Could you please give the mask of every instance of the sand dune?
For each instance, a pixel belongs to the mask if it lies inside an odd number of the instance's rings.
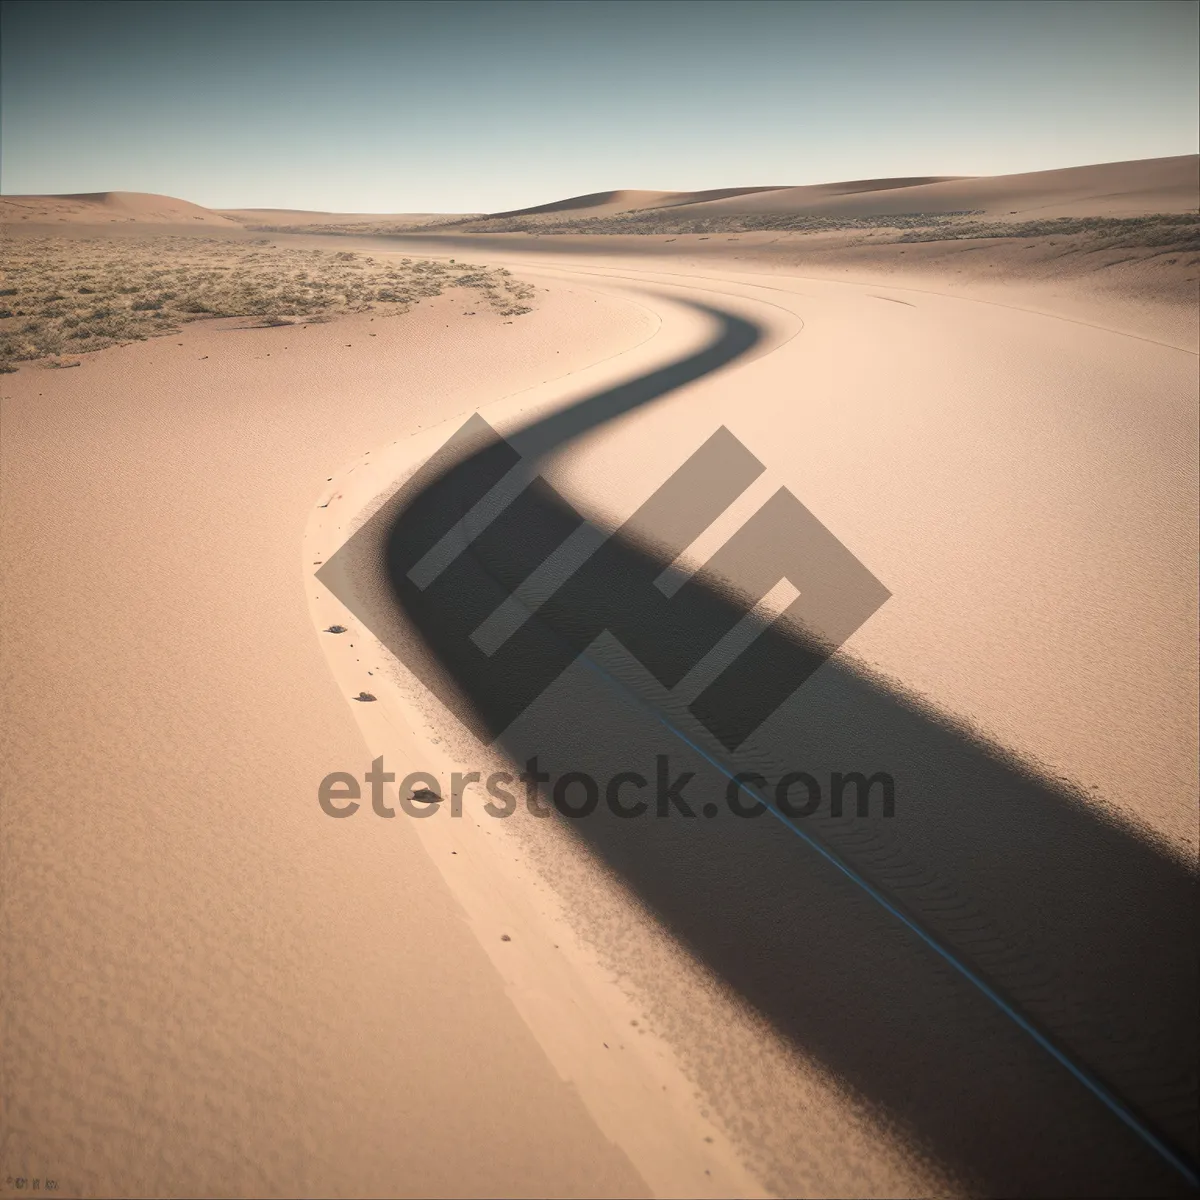
[[[401,222],[413,226],[444,221],[458,217],[469,217],[477,214],[411,213],[372,214],[368,213],[340,213],[291,209],[253,208],[213,210],[232,221],[251,226],[258,225],[270,225],[274,227],[303,227],[315,224],[338,224],[369,225],[382,222]]]
[[[1187,155],[997,176],[919,176],[865,179],[792,187],[776,185],[685,191],[622,189],[580,195],[520,209],[491,213],[344,213],[272,208],[208,209],[178,198],[143,193],[109,192],[69,195],[0,197],[0,224],[31,223],[119,224],[123,223],[264,226],[301,229],[399,226],[416,227],[458,220],[497,220],[521,217],[562,218],[581,221],[647,210],[673,209],[694,218],[748,215],[874,216],[974,212],[996,217],[1123,216],[1196,211],[1200,185],[1200,155]]]
[[[789,189],[778,186],[714,189],[690,192],[623,189],[582,195],[531,207],[489,214],[494,217],[506,217],[543,214],[571,213],[580,217],[613,215],[617,213],[721,200],[728,198]]]
[[[316,225],[366,225],[382,222],[400,222],[412,227],[477,214],[399,213],[384,214],[346,213],[272,208],[212,209],[175,197],[145,193],[111,191],[107,192],[55,195],[22,195],[0,196],[0,225],[55,225],[62,223],[77,225],[136,225],[218,226],[228,230],[238,227],[262,225],[302,227]]]
[[[666,191],[622,189],[582,195],[531,207],[489,214],[493,216],[510,216],[568,212],[581,216],[604,215],[658,206],[678,193]]]
[[[981,210],[989,215],[1054,216],[1106,215],[1121,216],[1196,210],[1199,156],[1187,155],[1009,175],[942,179],[933,181],[872,181],[879,186],[861,188],[849,184],[777,189],[755,195],[713,200],[688,209],[696,215],[768,214],[781,213],[864,216]]]
[[[611,216],[638,210],[674,208],[696,217],[781,214],[865,216],[980,212],[996,216],[1069,216],[1092,215],[1122,216],[1195,210],[1198,190],[1198,156],[1187,155],[1000,176],[923,176],[853,180],[795,187],[775,186],[688,192],[618,190],[585,195],[509,212],[491,214],[492,218],[561,214],[580,219]]]
[[[24,222],[37,223],[106,224],[126,222],[145,224],[180,224],[193,222],[228,227],[236,224],[229,217],[179,198],[147,193],[110,191],[106,192],[58,195],[20,195],[0,197],[0,224]]]
[[[577,196],[541,205],[460,221],[466,231],[634,233],[713,231],[721,227],[702,224],[721,220],[729,230],[739,221],[751,222],[750,228],[774,227],[791,218],[813,217],[880,222],[879,218],[904,217],[906,225],[927,216],[932,224],[963,213],[1019,222],[1045,218],[1093,217],[1122,218],[1197,212],[1200,195],[1200,159],[1196,154],[1018,174],[974,177],[926,176],[860,179],[794,187],[776,186],[731,188],[691,192],[679,191],[617,190]]]
[[[620,190],[583,195],[528,208],[488,214],[496,218],[542,214],[571,213],[577,217],[606,216],[631,211],[699,205],[721,205],[721,211],[739,212],[744,211],[792,211],[788,208],[775,209],[769,206],[775,193],[793,197],[800,192],[813,197],[835,197],[862,192],[897,189],[955,179],[959,177],[915,177],[909,178],[862,180],[794,188],[781,185],[667,192],[642,190]]]
[[[862,217],[973,212],[998,217],[1125,216],[1196,211],[1200,183],[1200,156],[1189,155],[1028,173],[981,177],[929,176],[865,179],[795,187],[728,188],[702,192],[669,192],[622,190],[584,195],[516,211],[490,214],[489,221],[531,216],[583,221],[593,218],[609,218],[637,211],[672,209],[677,216],[699,220],[718,217],[792,215]]]

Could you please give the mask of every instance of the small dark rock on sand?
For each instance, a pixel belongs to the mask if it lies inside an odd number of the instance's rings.
[[[327,628],[325,632],[333,634],[340,634],[348,631],[346,627],[334,624]]]
[[[374,695],[364,691],[363,691],[353,698],[361,702],[372,702],[377,699]]]

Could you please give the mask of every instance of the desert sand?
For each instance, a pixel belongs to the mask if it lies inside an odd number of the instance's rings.
[[[585,195],[493,215],[499,217],[546,213],[570,213],[585,217],[607,215],[624,212],[703,203],[733,196],[737,197],[780,189],[766,188],[735,188],[693,192],[673,192],[625,189]]]
[[[490,215],[495,220],[522,216],[582,220],[639,212],[670,210],[668,216],[683,221],[735,216],[825,216],[860,217],[959,214],[968,213],[999,217],[1135,216],[1152,213],[1185,213],[1194,211],[1198,184],[1195,154],[1158,159],[1102,164],[1004,176],[879,178],[794,187],[774,186],[689,192],[621,190],[568,198],[542,205]]]
[[[1189,212],[1195,209],[1197,185],[1197,157],[1187,156],[1097,165],[995,177],[859,181],[850,183],[774,189],[757,194],[709,200],[692,210],[697,216],[724,213],[783,213],[872,216],[882,214],[941,213],[980,209],[989,215],[1057,217],[1083,215],[1128,216],[1161,212]]]
[[[478,317],[464,348],[463,319],[450,303],[389,323],[369,319],[272,331],[198,331],[96,355],[75,372],[24,371],[4,378],[6,757],[5,854],[6,1153],[29,1176],[56,1177],[67,1194],[644,1194],[628,1159],[597,1133],[573,1086],[552,1071],[411,826],[331,823],[316,805],[316,786],[329,771],[370,768],[347,702],[329,676],[309,617],[300,551],[304,526],[327,473],[366,447],[473,403],[484,379],[509,390],[542,380],[563,333],[564,313],[549,311],[515,337],[500,317]],[[619,349],[640,324],[618,312],[572,350],[567,368]]]
[[[1195,1010],[1197,362],[1187,263],[1065,270],[1041,250],[963,271],[959,246],[804,241],[771,233],[737,238],[434,234],[397,238],[279,234],[280,244],[485,262],[536,286],[530,314],[465,313],[461,290],[423,301],[410,314],[253,330],[228,319],[87,356],[69,372],[29,364],[1,378],[5,674],[5,1158],[75,1194],[674,1195],[1176,1194],[1194,1157]],[[487,770],[537,754],[548,772],[693,771],[696,803],[724,795],[721,770],[651,713],[687,730],[686,693],[666,690],[609,637],[588,650],[615,688],[578,661],[487,748],[452,711],[473,692],[450,668],[444,691],[413,665],[443,659],[466,586],[384,628],[367,620],[395,492],[475,412],[527,450],[546,479],[599,530],[611,533],[703,442],[724,426],[765,468],[711,537],[676,564],[695,568],[781,486],[792,492],[892,593],[880,610],[738,750],[734,765],[763,773],[888,770],[896,779],[896,817],[814,821],[811,836],[851,867],[851,879],[780,821],[487,818],[480,787],[468,788],[461,816],[330,819],[316,801],[329,772]],[[948,180],[885,190],[941,193],[946,208],[1035,205],[1050,213],[1173,212],[1191,160],[987,180]],[[1078,1070],[1069,1070],[950,961],[980,971]],[[461,560],[464,581],[506,571],[504,544]],[[880,191],[843,188],[828,204],[870,204]],[[699,203],[768,204],[789,188]],[[642,203],[648,194],[606,193],[592,207]],[[863,881],[901,906],[909,925],[874,901]]]
[[[260,209],[213,210],[232,222],[248,226],[263,224],[285,227],[309,225],[315,223],[343,223],[361,225],[368,225],[378,221],[384,216],[389,220],[414,225],[440,223],[456,218],[461,219],[478,214],[409,213],[397,214],[364,214],[317,212],[302,210],[264,208]]]
[[[182,224],[195,221],[204,226],[233,227],[238,223],[219,213],[173,197],[117,191],[110,192],[55,196],[26,196],[16,195],[0,197],[0,224],[20,224],[65,223],[71,225],[98,225],[124,223],[149,224]]]

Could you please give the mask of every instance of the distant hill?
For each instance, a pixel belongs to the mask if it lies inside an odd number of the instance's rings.
[[[108,225],[122,223],[186,225],[198,224],[230,228],[240,223],[211,210],[178,198],[146,193],[110,191],[106,192],[60,195],[0,196],[0,224],[20,223]]]
[[[543,214],[569,214],[576,218],[614,215],[619,213],[654,209],[708,206],[722,201],[729,205],[721,211],[777,211],[759,204],[770,204],[771,194],[792,193],[803,191],[826,192],[831,195],[882,188],[895,189],[957,177],[920,177],[909,179],[867,180],[824,185],[809,189],[788,187],[783,185],[716,189],[688,192],[621,190],[589,194],[522,209],[490,214],[489,220]]]
[[[463,232],[526,229],[645,232],[703,222],[725,225],[742,217],[749,227],[767,227],[794,218],[809,217],[851,220],[967,213],[1023,221],[1068,217],[1133,217],[1196,212],[1200,206],[1200,155],[1186,155],[999,176],[926,176],[856,180],[795,187],[767,186],[685,191],[615,190],[576,196],[526,208],[491,214],[353,214],[284,209],[208,209],[174,197],[128,192],[0,197],[0,224],[113,226],[135,224],[261,229],[280,232],[390,233],[452,224]]]

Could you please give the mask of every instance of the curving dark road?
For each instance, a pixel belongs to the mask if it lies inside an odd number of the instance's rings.
[[[593,433],[625,419],[617,437],[637,437],[629,418],[739,372],[774,347],[743,304],[728,309],[710,296],[689,302],[716,330],[702,350],[587,396],[501,440],[473,424],[342,549],[339,567],[370,573],[385,563],[393,607],[356,612],[423,680],[482,741],[497,740],[514,762],[605,779],[632,769],[653,780],[657,755],[696,777],[688,788],[698,800],[724,796],[729,772],[754,771],[770,781],[793,769],[823,780],[837,771],[888,772],[896,782],[896,814],[819,811],[797,823],[772,818],[623,820],[601,806],[571,832],[616,873],[676,940],[775,1029],[973,1193],[991,1195],[1149,1195],[1186,1193],[1196,1183],[1196,878],[1178,854],[1076,786],[959,718],[905,679],[846,652],[827,657],[795,619],[760,628],[748,653],[753,682],[724,690],[702,725],[694,697],[673,689],[772,585],[770,563],[747,598],[723,574],[695,575],[667,596],[653,584],[690,540],[660,514],[659,528],[619,528],[532,476]],[[598,548],[489,655],[470,636],[568,540]],[[756,687],[791,697],[756,729],[738,720]],[[726,506],[717,485],[693,497],[701,530]],[[499,513],[479,501],[513,470],[518,481]],[[720,1030],[693,1028],[688,1036],[720,1056]],[[651,492],[687,455],[682,447],[644,487]],[[867,563],[904,602],[903,583],[874,560]],[[728,453],[706,467],[738,473]],[[787,343],[787,354],[805,353],[804,339]],[[698,427],[687,452],[713,431]],[[799,436],[791,417],[780,436]],[[895,519],[880,497],[881,522]]]

